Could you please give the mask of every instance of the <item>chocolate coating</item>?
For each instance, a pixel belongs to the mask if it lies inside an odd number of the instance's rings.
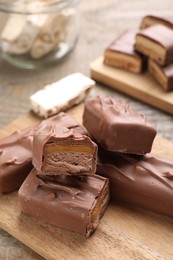
[[[160,24],[161,24],[168,27],[168,28],[173,29],[173,18],[169,17],[162,17],[154,15],[148,15],[144,17],[141,22],[140,29],[144,29],[153,25]]]
[[[88,98],[85,103],[83,118],[83,123],[86,128],[96,141],[100,145],[107,150],[117,152],[129,153],[138,154],[144,154],[150,152],[154,138],[156,134],[156,130],[152,125],[147,122],[144,115],[137,114],[129,105],[122,101],[116,101],[111,98],[102,98],[98,96],[92,98]]]
[[[38,172],[43,175],[48,174],[52,175],[73,174],[78,174],[83,175],[94,174],[96,171],[97,145],[85,134],[85,130],[69,115],[62,112],[56,116],[52,118],[45,120],[40,124],[35,132],[34,136],[33,147],[33,163]]]
[[[106,65],[113,66],[118,68],[125,69],[129,71],[138,73],[140,72],[144,69],[145,61],[144,57],[140,54],[135,51],[134,48],[136,33],[139,31],[135,30],[127,30],[124,32],[118,37],[106,48],[104,56],[104,62]]]
[[[62,228],[79,233],[88,237],[94,232],[98,225],[100,219],[103,215],[109,200],[109,184],[108,179],[97,175],[87,176],[53,176],[55,177],[46,176],[39,178],[35,169],[33,169],[19,190],[19,199],[22,211],[27,214],[48,223],[56,226]]]
[[[114,40],[112,42],[108,47],[107,49],[113,51],[115,51],[125,53],[129,55],[134,55],[138,57],[139,55],[135,52],[134,48],[136,33],[139,31],[137,30],[127,30],[124,32],[118,37]]]
[[[8,193],[18,189],[21,185],[31,170],[33,166],[32,165],[32,155],[33,133],[33,129],[31,126],[30,128],[26,128],[22,130],[14,132],[14,133],[0,140],[0,193]]]
[[[159,63],[161,65],[166,65],[172,62],[173,62],[173,40],[172,42],[173,36],[173,30],[162,25],[154,25],[152,26],[147,28],[137,33],[136,38],[135,50],[139,51],[140,52]]]
[[[97,168],[97,173],[105,177],[109,178],[110,182],[110,187],[111,197],[112,201],[120,200],[132,205],[153,211],[162,214],[173,217],[173,161],[167,160],[163,158],[157,157],[151,154],[143,156],[136,156],[112,153],[104,151],[100,152],[100,161]]]

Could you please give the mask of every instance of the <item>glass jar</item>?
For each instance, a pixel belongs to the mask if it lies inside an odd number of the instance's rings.
[[[50,65],[60,60],[73,49],[77,40],[79,28],[79,17],[78,6],[79,0],[12,0],[0,0],[0,51],[3,58],[10,63],[16,66],[29,69],[38,68]]]

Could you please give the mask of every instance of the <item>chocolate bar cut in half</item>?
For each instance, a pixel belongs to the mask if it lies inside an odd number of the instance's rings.
[[[31,170],[33,166],[32,165],[32,156],[33,134],[33,127],[29,127],[15,132],[8,136],[1,139],[0,142],[0,194],[3,194],[11,192],[17,190],[21,185]]]
[[[109,200],[109,183],[108,179],[97,175],[79,176],[45,176],[39,177],[37,171],[33,169],[19,190],[19,199],[22,211],[27,214],[40,220],[56,226],[65,229],[84,235],[88,237],[93,233],[99,224],[99,220],[103,215]]]
[[[150,210],[157,213],[162,214],[173,217],[173,161],[169,160],[150,154],[142,156],[113,153],[102,150],[99,155],[100,161],[98,162],[97,173],[105,177],[109,178],[110,184],[110,192],[112,201],[116,202],[118,200],[125,202],[130,205],[136,206],[145,209]]]
[[[134,48],[136,33],[139,31],[135,30],[127,30],[113,41],[106,49],[104,53],[104,64],[122,69],[124,69],[131,72],[138,73],[142,72],[144,68],[145,62],[144,56],[143,56],[135,51]]]
[[[161,66],[156,62],[151,59],[149,59],[148,66],[148,70],[150,73],[154,78],[162,87],[165,91],[172,91],[173,89],[173,63],[172,63],[168,65],[163,67]]]
[[[173,30],[165,26],[161,25],[154,25],[152,26],[147,28],[137,33],[136,37],[135,50],[138,51],[143,54],[154,60],[158,63],[163,66],[173,62]]]
[[[145,116],[137,113],[132,107],[127,104],[123,101],[116,101],[110,97],[106,98],[102,98],[99,96],[95,96],[97,97],[88,98],[85,103],[83,118],[83,124],[98,144],[107,150],[117,152],[137,154],[144,154],[150,152],[154,138],[155,138],[156,132],[155,128],[151,124],[147,122]]]
[[[140,25],[140,29],[142,30],[146,28],[157,24],[161,24],[173,30],[173,18],[169,17],[164,17],[153,15],[148,15],[144,17],[143,18]]]
[[[40,174],[44,175],[51,174],[49,175],[75,174],[86,175],[95,173],[96,169],[97,149],[97,145],[86,135],[86,131],[69,115],[62,112],[58,114],[58,115],[46,120],[42,121],[42,122],[35,131],[33,145],[33,163],[35,167]]]

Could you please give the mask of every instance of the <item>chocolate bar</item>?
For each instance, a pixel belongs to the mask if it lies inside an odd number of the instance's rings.
[[[161,65],[166,65],[173,62],[173,40],[172,42],[173,36],[173,30],[162,25],[154,25],[152,26],[147,28],[137,33],[136,38],[135,50],[140,52],[145,55],[159,63]]]
[[[127,70],[136,73],[142,72],[144,68],[144,64],[145,62],[144,57],[135,51],[134,48],[136,33],[139,31],[135,30],[127,30],[112,42],[105,51],[104,56],[104,63],[107,65]]]
[[[19,131],[17,131],[10,135],[0,140],[0,194],[3,194],[11,192],[18,189],[21,185],[31,170],[33,166],[32,165],[32,155],[33,133],[33,129],[34,128],[30,127]]]
[[[117,152],[129,153],[138,154],[144,154],[150,152],[154,138],[156,134],[156,130],[152,125],[147,122],[145,116],[141,115],[134,111],[132,107],[127,104],[123,101],[116,101],[111,98],[102,98],[98,96],[96,97],[88,98],[85,103],[83,118],[83,124],[89,132],[93,137],[97,143],[107,150]]]
[[[142,30],[146,28],[157,24],[161,24],[173,30],[173,18],[169,17],[162,17],[154,15],[148,15],[144,17],[141,22],[140,29]]]
[[[111,199],[115,202],[119,200],[127,203],[131,205],[146,209],[158,213],[173,217],[173,161],[167,160],[166,159],[149,154],[144,156],[136,156],[107,152],[103,150],[100,154],[100,161],[97,168],[97,173],[105,177],[109,178],[110,182],[110,187]]]
[[[95,84],[95,81],[94,81],[88,77],[87,77],[80,73],[75,73],[65,77],[58,81],[44,87],[44,89],[38,91],[30,97],[31,104],[32,106],[32,110],[38,115],[45,118],[49,117],[61,111],[64,111],[73,106],[80,103],[89,93],[91,89]]]
[[[169,91],[173,90],[173,63],[163,67],[158,64],[154,61],[150,59],[149,58],[148,66],[148,70],[150,73],[154,78],[162,87],[165,91]]]
[[[38,172],[44,175],[47,174],[55,175],[70,174],[78,174],[82,175],[95,173],[96,169],[97,149],[97,145],[87,136],[85,131],[72,117],[62,112],[54,117],[43,121],[39,126],[34,135],[33,148],[33,163]]]
[[[51,177],[46,176],[43,178],[38,177],[36,170],[34,168],[19,190],[19,199],[22,211],[27,214],[38,219],[61,228],[63,228],[89,237],[94,232],[98,225],[100,219],[103,215],[109,200],[109,184],[108,179],[97,175],[87,176],[57,176]]]

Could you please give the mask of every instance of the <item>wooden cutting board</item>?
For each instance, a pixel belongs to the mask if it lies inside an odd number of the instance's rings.
[[[73,260],[79,259],[83,260],[88,259],[104,260],[109,259],[130,259],[134,260],[147,259],[173,259],[173,219],[151,213],[138,209],[131,208],[126,205],[118,203],[109,204],[105,214],[101,220],[98,228],[94,234],[88,239],[80,235],[54,227],[42,222],[36,220],[21,213],[17,196],[17,192],[0,197],[0,227],[44,257],[44,258],[56,260],[63,259]],[[24,127],[39,121],[32,113],[28,113],[13,122],[8,126],[0,131],[0,137],[10,134],[14,130]],[[164,139],[157,137],[154,144],[153,152],[164,157],[173,159],[173,144]],[[79,105],[69,112],[80,122],[83,111],[83,105]]]
[[[126,94],[146,103],[151,105],[171,114],[173,114],[173,92],[165,92],[162,88],[152,77],[148,72],[141,74],[136,74],[119,69],[107,66],[103,64],[103,57],[99,57],[91,63],[91,77],[95,80],[105,85],[115,89]]]

